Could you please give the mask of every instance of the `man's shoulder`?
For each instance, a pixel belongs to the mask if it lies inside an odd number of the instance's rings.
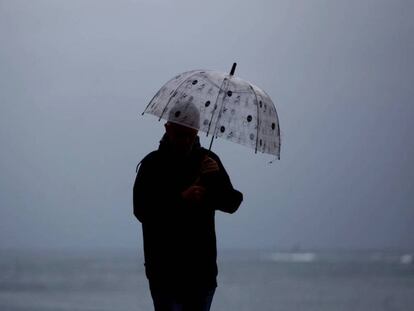
[[[151,160],[156,159],[159,155],[159,153],[160,155],[159,150],[156,150],[152,151],[145,156],[142,160],[142,161],[145,160]]]
[[[150,166],[156,163],[160,159],[160,155],[159,150],[154,150],[146,155],[138,164],[136,170],[137,172],[138,170],[138,168],[143,165],[146,166]]]

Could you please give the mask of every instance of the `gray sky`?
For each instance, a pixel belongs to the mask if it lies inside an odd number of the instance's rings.
[[[235,187],[244,193],[244,201],[236,215],[217,214],[218,247],[333,248],[414,248],[414,121],[414,1],[338,1],[184,1],[180,0],[106,1],[0,0],[0,209],[0,248],[71,248],[120,247],[141,249],[141,227],[132,214],[132,189],[137,161],[155,149],[163,132],[163,123],[149,115],[140,115],[148,102],[164,83],[178,73],[193,69],[229,70],[234,60],[238,62],[236,75],[258,85],[272,97],[279,115],[282,135],[281,161],[268,165],[270,157],[230,142],[217,140],[212,149],[221,156]],[[201,135],[203,146],[209,142]]]

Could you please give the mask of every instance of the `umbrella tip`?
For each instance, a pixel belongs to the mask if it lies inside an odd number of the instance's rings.
[[[237,63],[233,63],[230,73],[230,76],[233,76],[237,65]]]

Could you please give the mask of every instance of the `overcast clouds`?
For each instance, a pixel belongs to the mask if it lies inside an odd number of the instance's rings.
[[[141,248],[141,227],[132,214],[132,189],[137,161],[156,148],[163,131],[163,124],[151,115],[140,115],[148,102],[163,84],[177,73],[198,68],[228,71],[235,60],[239,63],[235,74],[264,89],[274,100],[279,116],[282,135],[281,161],[268,166],[269,157],[227,141],[216,141],[212,149],[221,156],[236,188],[243,192],[245,200],[235,215],[216,213],[219,247],[334,248],[414,248],[414,147],[412,135],[414,131],[414,1],[235,1],[51,1],[24,1],[0,0],[0,209],[0,248],[57,247],[83,248],[112,247]],[[208,144],[201,133],[202,143]]]

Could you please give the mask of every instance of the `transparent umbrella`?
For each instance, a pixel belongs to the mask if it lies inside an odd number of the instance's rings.
[[[166,83],[154,96],[142,114],[147,113],[155,115],[159,118],[176,122],[186,126],[193,127],[212,136],[209,149],[211,149],[213,140],[218,137],[249,147],[260,152],[274,155],[280,160],[280,130],[279,121],[276,109],[270,97],[258,87],[244,80],[234,76],[236,63],[234,63],[229,75],[222,72],[207,70],[193,70],[179,74]],[[184,117],[192,113],[196,106],[200,122],[192,123]]]

